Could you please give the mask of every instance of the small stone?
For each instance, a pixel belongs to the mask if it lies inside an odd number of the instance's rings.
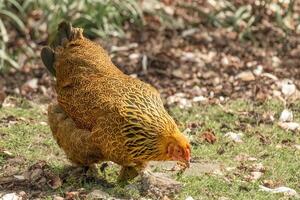
[[[64,198],[59,196],[55,196],[54,195],[53,200],[64,200]]]
[[[39,169],[36,169],[32,171],[30,176],[30,180],[35,181],[39,178],[40,178],[40,177],[43,172],[43,170],[38,168]]]
[[[178,78],[182,78],[183,76],[182,70],[178,69],[175,69],[172,73],[173,76]]]
[[[229,138],[235,142],[238,143],[242,143],[243,142],[242,139],[243,134],[241,133],[240,133],[229,132],[224,135]]]
[[[262,74],[263,70],[263,66],[262,65],[258,65],[257,67],[253,72],[254,74],[258,76]]]
[[[286,130],[297,131],[295,130],[300,130],[300,124],[296,122],[279,122],[278,125],[282,128]]]
[[[193,98],[192,101],[195,102],[204,102],[208,100],[206,97],[202,96],[197,96]]]
[[[282,122],[289,122],[293,121],[293,114],[290,110],[286,109],[284,109],[281,114],[279,120]]]
[[[172,200],[167,196],[165,196],[161,199],[164,200]]]
[[[289,80],[284,80],[281,84],[281,92],[282,92],[284,96],[288,97],[292,95],[296,92],[296,87],[294,83],[293,85],[293,82]]]
[[[25,180],[25,177],[22,175],[14,175],[15,178],[19,180]]]
[[[4,195],[3,195],[1,199],[2,200],[20,200],[21,198],[15,193],[9,193]]]
[[[165,174],[161,173],[144,173],[142,177],[142,189],[143,193],[147,193],[149,192],[153,194],[158,197],[161,196],[160,198],[166,195],[167,196],[172,195],[179,192],[182,188],[182,187],[181,183],[167,177],[166,176]],[[160,195],[163,194],[163,196]]]
[[[34,78],[28,81],[23,85],[25,85],[35,90],[38,88],[38,79],[36,78]]]
[[[109,198],[109,194],[108,194],[105,192],[101,190],[95,190],[93,191],[87,195],[87,199],[101,199],[105,200],[103,199],[107,199]]]
[[[194,53],[192,52],[183,52],[183,54],[181,58],[182,61],[195,61],[195,57],[196,57]]]
[[[184,200],[194,200],[194,198],[190,196],[189,196]]]
[[[236,78],[242,80],[242,81],[246,81],[246,82],[255,80],[255,77],[251,71],[246,71],[239,73]]]
[[[279,67],[280,63],[281,65],[281,61],[277,56],[273,56],[272,59],[272,66],[275,67]]]
[[[224,66],[228,66],[229,65],[229,61],[227,57],[223,57],[221,60],[222,65]]]
[[[134,60],[138,59],[140,56],[140,54],[138,53],[133,53],[129,55],[129,59]]]

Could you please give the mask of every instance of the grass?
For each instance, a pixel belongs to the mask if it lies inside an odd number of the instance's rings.
[[[213,199],[224,196],[233,199],[280,199],[282,194],[275,195],[262,192],[258,192],[258,186],[265,180],[271,180],[278,182],[282,185],[296,189],[299,189],[300,171],[299,173],[300,163],[300,153],[292,144],[299,144],[299,133],[287,132],[276,125],[276,121],[270,124],[265,122],[260,118],[265,114],[269,112],[274,113],[275,118],[278,119],[280,113],[283,109],[283,104],[279,101],[273,99],[262,104],[256,105],[252,102],[240,100],[230,102],[225,105],[225,109],[232,111],[234,113],[226,113],[221,107],[208,105],[184,111],[177,108],[172,109],[173,115],[184,124],[191,122],[199,121],[204,124],[192,132],[200,133],[206,130],[212,130],[219,140],[213,145],[208,143],[204,143],[194,146],[193,153],[202,159],[208,161],[216,161],[227,167],[237,167],[242,164],[234,159],[238,155],[245,154],[256,158],[258,163],[262,163],[266,170],[261,179],[252,183],[246,182],[244,176],[250,173],[246,171],[236,170],[232,172],[226,172],[225,177],[231,177],[227,180],[224,179],[224,175],[221,176],[208,174],[201,177],[184,177],[180,180],[186,183],[184,191],[180,196],[180,199],[189,195],[196,196],[200,194],[203,199]],[[244,133],[243,144],[237,144],[227,141],[223,134],[229,131]],[[291,140],[291,144],[285,145],[281,148],[278,148],[278,144],[284,143]],[[266,138],[268,144],[263,144],[259,138]],[[221,148],[225,152],[221,154],[218,153]],[[299,121],[299,116],[296,116],[296,121]]]
[[[223,197],[231,199],[289,199],[282,194],[273,194],[259,191],[259,187],[265,180],[271,180],[279,186],[285,186],[294,189],[299,193],[300,167],[300,151],[295,148],[295,144],[300,144],[299,133],[282,130],[277,124],[279,116],[284,107],[279,100],[270,100],[262,103],[240,100],[228,101],[222,108],[218,105],[207,105],[195,106],[189,109],[182,109],[175,107],[170,109],[171,114],[180,122],[180,127],[183,131],[187,127],[193,127],[189,134],[193,138],[193,158],[198,158],[203,162],[220,164],[221,170],[217,173],[205,173],[198,176],[191,176],[185,175],[174,177],[184,185],[182,192],[175,197],[175,199],[184,199],[190,195],[195,199],[217,199]],[[20,171],[39,160],[46,160],[55,173],[62,173],[68,163],[63,153],[58,147],[52,137],[48,126],[44,123],[47,119],[44,107],[24,102],[14,107],[0,108],[0,149],[4,149],[10,152],[15,156],[24,158],[24,162],[20,169]],[[46,195],[56,194],[61,195],[71,188],[78,189],[83,187],[89,190],[100,188],[112,195],[127,198],[132,197],[136,199],[140,198],[138,191],[130,188],[117,186],[110,188],[104,188],[95,182],[79,182],[73,177],[69,177],[62,187],[56,190],[49,190]],[[254,165],[259,163],[263,164],[264,168],[262,177],[257,180],[249,181],[249,176]],[[243,133],[243,143],[234,143],[223,135],[230,131]],[[201,140],[201,133],[209,130],[215,134],[217,141],[213,144]],[[108,182],[116,182],[118,168],[108,168],[107,175]],[[290,105],[290,109],[294,111],[295,121],[300,122],[300,116],[298,112],[300,105],[300,101]],[[0,169],[8,164],[9,158],[0,153]],[[255,158],[257,160],[238,160],[242,155]],[[274,115],[275,121],[270,121],[267,115]],[[5,170],[0,172],[0,176],[5,174]]]

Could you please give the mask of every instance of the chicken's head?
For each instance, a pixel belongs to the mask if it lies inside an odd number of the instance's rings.
[[[178,131],[179,132],[175,134],[168,137],[166,144],[166,151],[165,149],[167,160],[178,161],[183,163],[187,166],[185,167],[189,167],[190,163],[191,155],[191,148],[188,140],[183,134]]]

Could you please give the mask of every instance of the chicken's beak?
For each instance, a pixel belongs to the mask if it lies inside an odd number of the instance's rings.
[[[185,164],[188,169],[190,166],[191,154],[190,156],[191,152],[190,154],[190,150],[188,147],[185,151]]]

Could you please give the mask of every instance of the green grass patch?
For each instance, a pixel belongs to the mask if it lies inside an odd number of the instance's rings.
[[[259,185],[263,185],[265,180],[271,180],[279,186],[289,187],[299,192],[300,168],[300,151],[294,147],[300,144],[299,132],[283,131],[277,124],[280,114],[284,107],[280,101],[272,100],[262,103],[240,100],[234,100],[222,105],[200,105],[185,110],[177,107],[170,108],[170,113],[180,124],[181,131],[190,128],[189,136],[193,139],[193,147],[192,154],[193,158],[209,163],[219,163],[221,170],[216,173],[204,173],[200,176],[192,176],[184,174],[174,178],[183,183],[184,187],[181,193],[177,195],[174,199],[184,199],[190,195],[195,199],[217,199],[223,197],[231,199],[288,199],[282,194],[273,194],[259,191]],[[70,165],[52,137],[49,127],[45,123],[47,119],[45,107],[24,102],[16,107],[6,107],[0,109],[0,148],[10,152],[15,157],[24,157],[23,169],[38,160],[46,160],[54,172],[58,174],[64,173],[66,166]],[[88,190],[101,189],[114,196],[126,198],[132,197],[136,200],[140,198],[138,191],[128,187],[115,186],[107,189],[96,182],[79,181],[73,177],[68,177],[62,187],[56,190],[49,190],[47,194],[53,194],[62,195],[71,188],[75,190],[81,188]],[[113,167],[106,170],[106,178],[107,182],[115,184],[119,168]],[[256,180],[249,180],[253,167],[259,163],[264,167],[262,176]],[[216,142],[212,144],[201,140],[201,134],[206,131],[213,132],[217,138]],[[236,143],[225,137],[226,132],[243,133],[242,143]],[[294,113],[294,121],[300,122],[300,116],[297,112],[300,107],[300,101],[288,106]],[[10,158],[1,152],[0,157],[0,169],[8,164]],[[255,158],[256,160],[238,159],[242,156]]]

